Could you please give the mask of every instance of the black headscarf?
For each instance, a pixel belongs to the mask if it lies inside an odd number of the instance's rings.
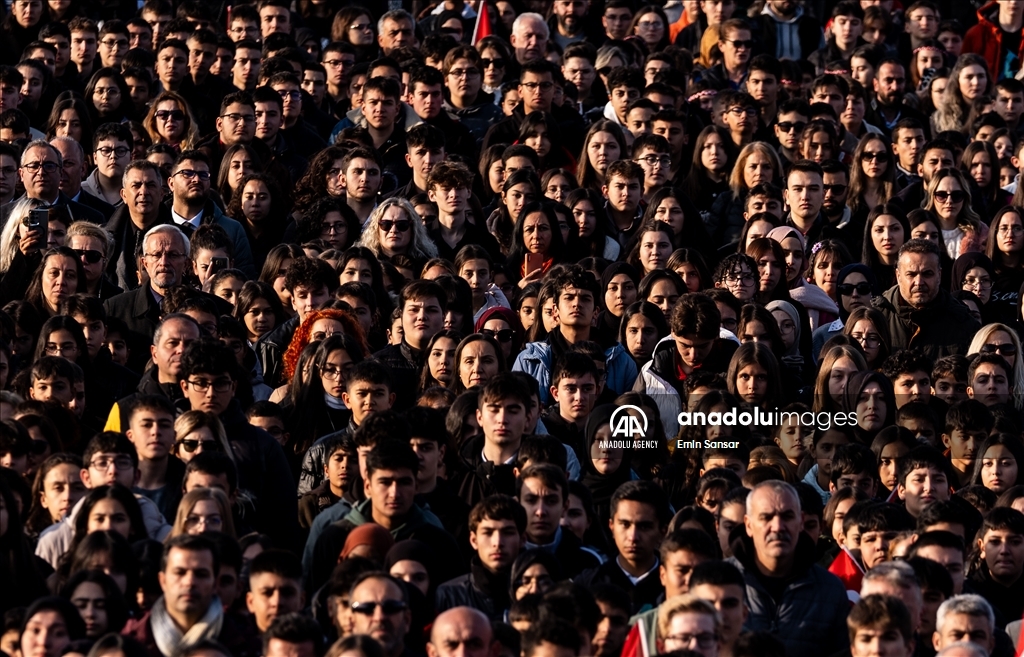
[[[846,382],[843,398],[842,410],[846,412],[856,412],[860,394],[868,384],[874,382],[879,384],[885,397],[886,411],[882,429],[895,424],[896,403],[892,384],[886,376],[876,371],[867,371],[852,374]],[[877,432],[869,435],[858,425],[853,428],[857,436],[862,439],[864,444],[870,445]]]
[[[526,570],[535,563],[539,563],[544,566],[555,583],[559,582],[563,579],[561,566],[554,554],[543,549],[535,548],[520,553],[512,565],[510,580],[510,600],[515,601],[515,593]]]
[[[601,274],[601,297],[597,301],[600,306],[604,307],[604,300],[607,289],[613,278],[620,274],[626,274],[638,289],[640,277],[636,269],[626,262],[618,261],[609,265]],[[601,312],[599,319],[602,335],[618,337],[622,317],[616,317],[606,309]]]
[[[952,291],[954,293],[962,289],[963,282],[966,277],[971,268],[979,267],[984,268],[994,282],[995,276],[993,263],[987,256],[979,252],[969,252],[961,255],[954,261],[951,283]]]
[[[631,480],[632,476],[630,467],[631,457],[631,450],[625,448],[620,466],[614,473],[602,474],[595,469],[591,455],[591,450],[599,429],[603,426],[608,426],[616,406],[609,404],[596,407],[589,416],[585,427],[586,449],[581,465],[582,473],[581,481],[592,493],[595,511],[600,526],[606,525],[610,515],[610,501],[613,494],[622,484]]]

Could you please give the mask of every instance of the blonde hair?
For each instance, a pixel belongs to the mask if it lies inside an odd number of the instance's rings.
[[[663,639],[668,636],[669,629],[673,616],[682,613],[693,613],[709,615],[713,618],[716,632],[720,631],[722,623],[721,617],[716,609],[710,602],[687,592],[668,599],[658,607],[657,620],[657,633],[659,638]]]
[[[425,260],[437,257],[437,246],[430,240],[422,221],[409,201],[400,197],[391,197],[381,202],[373,211],[360,238],[354,245],[368,248],[379,258],[384,256],[379,234],[379,223],[388,209],[395,206],[399,207],[411,221],[412,236],[406,256]]]
[[[167,143],[157,130],[155,114],[160,103],[166,101],[174,101],[184,114],[183,123],[184,124],[182,138],[179,146],[181,151],[189,150],[193,148],[200,138],[196,120],[192,113],[188,102],[180,95],[172,91],[163,91],[151,102],[148,113],[143,120],[143,126],[152,139],[154,144]]]
[[[744,146],[737,157],[729,179],[729,185],[735,199],[743,202],[749,189],[746,184],[743,171],[747,159],[757,152],[769,160],[774,171],[774,184],[782,174],[783,168],[780,158],[776,151],[764,142],[755,141]]]
[[[233,538],[237,538],[233,521],[231,504],[227,496],[223,491],[213,488],[197,488],[184,495],[178,507],[174,523],[171,531],[167,538],[168,540],[176,536],[187,534],[186,526],[187,520],[198,502],[203,501],[212,501],[217,504],[222,518],[222,523],[220,532]]]
[[[225,429],[217,416],[203,411],[191,410],[180,415],[174,422],[174,426],[176,442],[174,451],[177,456],[180,441],[193,432],[204,427],[209,428],[214,437],[220,445],[223,452],[234,461],[233,451],[227,438]]]
[[[105,260],[109,259],[115,248],[115,241],[112,234],[104,228],[98,225],[88,221],[76,221],[68,227],[66,235],[69,242],[71,237],[79,236],[96,238],[104,244],[104,251],[103,256]]]
[[[44,201],[25,197],[13,203],[11,212],[0,234],[0,274],[5,273],[9,270],[19,249],[19,228],[30,211],[44,205]]]
[[[848,344],[832,347],[821,359],[814,387],[813,405],[812,412],[834,410],[835,403],[831,400],[828,387],[828,381],[831,375],[831,371],[837,361],[844,357],[849,358],[855,363],[859,371],[867,371],[868,367],[865,358],[858,348]]]
[[[968,348],[968,357],[972,356],[981,352],[990,336],[997,331],[1002,331],[1008,334],[1017,351],[1017,356],[1011,371],[1011,390],[1013,394],[1015,407],[1021,409],[1024,404],[1024,398],[1021,394],[1024,390],[1024,356],[1021,352],[1022,345],[1017,333],[1007,325],[1000,323],[991,323],[985,325],[976,332]]]
[[[935,199],[934,195],[941,181],[946,178],[953,178],[958,182],[965,197],[958,215],[956,219],[958,227],[965,232],[976,231],[981,228],[981,221],[979,216],[972,206],[972,196],[966,176],[957,168],[950,167],[941,169],[936,172],[927,186],[922,207],[926,210],[935,213]]]

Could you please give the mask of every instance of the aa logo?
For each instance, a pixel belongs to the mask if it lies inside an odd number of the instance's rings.
[[[612,438],[620,437],[630,440],[644,439],[648,430],[648,420],[644,410],[634,405],[624,405],[619,407],[612,413],[610,421],[612,432]]]

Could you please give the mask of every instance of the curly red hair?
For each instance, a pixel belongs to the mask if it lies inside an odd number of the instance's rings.
[[[312,327],[317,320],[325,318],[336,320],[342,324],[345,334],[357,340],[367,355],[371,352],[363,331],[357,320],[348,311],[332,308],[311,311],[296,330],[282,360],[286,379],[290,381],[294,374],[298,365],[300,355],[311,340]]]

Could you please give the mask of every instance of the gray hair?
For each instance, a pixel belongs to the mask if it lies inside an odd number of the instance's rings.
[[[915,589],[920,591],[920,583],[912,567],[904,561],[887,561],[879,564],[867,571],[864,575],[862,581],[862,586],[870,581],[882,580],[904,589]]]
[[[154,173],[157,177],[158,184],[163,185],[163,174],[160,168],[156,163],[142,159],[131,161],[126,167],[122,179],[122,187],[124,188],[127,182],[127,177],[130,171],[139,170],[150,171]]]
[[[989,653],[982,647],[975,643],[967,641],[958,641],[947,646],[937,653],[936,657],[950,657],[955,654],[959,657],[966,655],[970,657],[989,657]]]
[[[184,254],[187,258],[190,254],[190,241],[183,231],[175,225],[167,224],[160,224],[147,231],[142,241],[143,247],[152,236],[165,233],[175,235],[180,238],[183,248]]]
[[[407,11],[403,9],[398,9],[385,12],[378,21],[377,30],[377,36],[383,33],[385,20],[391,20],[395,22],[403,20],[409,20],[413,25],[413,29],[416,30],[416,22],[413,16]]]
[[[48,142],[51,146],[55,143],[59,142],[59,143],[72,145],[78,151],[80,159],[85,159],[85,152],[83,146],[75,139],[65,136],[55,136]]]
[[[104,251],[103,255],[104,259],[109,259],[115,248],[115,242],[114,238],[110,232],[104,228],[91,222],[82,220],[73,223],[68,227],[67,236],[69,242],[71,237],[77,236],[92,237],[101,241],[104,245]]]
[[[189,323],[195,326],[202,336],[202,329],[196,320],[192,317],[183,313],[178,312],[167,314],[161,318],[160,322],[154,332],[152,343],[154,346],[160,342],[164,328],[167,324],[173,321],[180,321]],[[230,451],[226,452],[230,455]]]
[[[767,480],[756,485],[746,497],[745,508],[745,512],[748,516],[753,515],[753,501],[754,493],[762,489],[769,489],[778,495],[787,494],[791,495],[797,502],[798,510],[801,507],[799,494],[791,484],[781,480]]]
[[[548,25],[543,16],[538,13],[532,12],[524,12],[515,18],[512,28],[512,33],[518,33],[528,22],[533,21],[539,26],[544,35],[545,40],[550,38],[550,30]]]
[[[62,155],[60,153],[53,145],[44,139],[38,139],[32,141],[27,145],[22,153],[19,165],[24,166],[29,151],[35,148],[44,148],[50,150],[56,157],[58,161],[58,165],[62,167],[63,163]]]
[[[987,621],[989,633],[993,633],[995,628],[995,619],[994,612],[989,602],[981,596],[976,594],[961,594],[952,597],[943,602],[937,610],[935,627],[937,631],[941,633],[947,616],[951,614],[959,614],[978,617],[984,617]]]

